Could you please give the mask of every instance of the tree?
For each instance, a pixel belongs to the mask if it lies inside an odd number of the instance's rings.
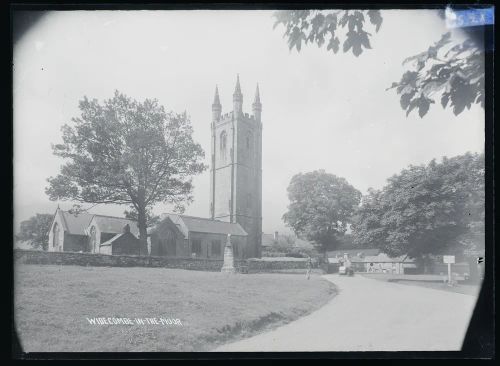
[[[295,234],[313,242],[320,252],[326,253],[327,248],[336,246],[339,242],[339,238],[343,236],[346,231],[352,215],[361,200],[361,193],[348,183],[345,179],[326,173],[323,169],[304,174],[300,173],[292,177],[291,181],[288,187],[288,197],[290,201],[288,212],[283,215],[284,222],[294,230]]]
[[[400,96],[400,103],[407,116],[412,110],[417,110],[421,119],[438,98],[443,108],[451,107],[456,116],[466,109],[470,109],[473,104],[480,104],[484,109],[484,55],[484,45],[482,41],[482,34],[478,34],[477,30],[464,29],[467,35],[466,41],[460,42],[452,41],[450,32],[445,34],[425,51],[405,59],[402,64],[413,68],[404,73],[399,82],[395,82],[386,90],[395,89]],[[326,44],[327,49],[337,54],[340,43],[338,29],[348,27],[343,46],[344,53],[350,50],[357,57],[362,54],[363,48],[371,49],[370,34],[363,29],[367,16],[374,27],[376,32],[380,29],[383,19],[379,11],[343,10],[286,10],[273,13],[276,20],[274,27],[283,24],[285,28],[284,36],[287,37],[290,50],[294,48],[300,53],[303,44],[316,43],[319,48]],[[440,11],[438,15],[444,17],[444,11]]]
[[[281,24],[285,25],[285,30],[284,37],[288,37],[288,44],[290,51],[294,48],[300,52],[303,43],[315,43],[320,47],[326,45],[327,50],[337,54],[341,42],[340,37],[341,29],[348,28],[343,41],[343,53],[350,51],[357,57],[363,52],[363,49],[371,49],[370,38],[371,34],[364,30],[364,24],[367,16],[377,32],[380,28],[382,23],[382,18],[378,10],[363,11],[359,10],[285,10],[274,12],[275,21],[274,28]]]
[[[59,175],[48,178],[49,186],[45,189],[51,200],[67,200],[99,204],[126,204],[132,206],[136,212],[143,253],[147,253],[147,212],[157,202],[169,203],[179,207],[192,201],[192,176],[201,172],[207,167],[200,160],[205,156],[201,146],[193,141],[190,120],[186,114],[167,113],[157,100],[146,99],[142,104],[116,91],[114,97],[100,104],[96,99],[90,100],[86,97],[78,103],[82,116],[73,119],[74,126],[64,125],[62,129],[63,144],[53,145],[53,153],[67,161],[62,167]]]
[[[480,224],[484,222],[484,154],[468,154],[450,158],[445,158],[438,164],[434,159],[427,165],[411,166],[388,180],[388,184],[381,190],[370,190],[367,196],[363,197],[362,203],[356,215],[353,226],[354,242],[359,245],[375,246],[391,256],[407,255],[413,258],[422,258],[428,255],[440,255],[452,252],[460,255],[471,243],[464,239],[469,236],[472,227],[481,231]],[[481,245],[484,249],[484,242],[476,241],[474,245]]]
[[[20,232],[16,235],[16,239],[21,241],[25,241],[29,243],[33,248],[47,250],[48,246],[48,237],[50,229],[54,216],[55,215],[49,214],[37,214],[26,220],[21,222],[20,227]]]
[[[427,50],[404,60],[403,64],[413,68],[405,72],[399,82],[394,82],[389,89],[395,89],[400,96],[400,103],[407,116],[413,109],[417,110],[421,118],[428,112],[430,105],[435,103],[435,99],[439,98],[443,108],[451,107],[455,115],[461,114],[465,108],[470,109],[473,104],[478,104],[484,108],[485,98],[485,86],[484,49],[474,38],[468,38],[461,43],[452,42],[450,31],[438,41]]]
[[[160,216],[156,215],[152,213],[151,209],[148,208],[146,211],[146,225],[148,228],[153,226],[157,224],[160,220]],[[138,221],[138,214],[134,207],[132,206],[129,210],[125,210],[124,213],[125,218],[133,220]]]

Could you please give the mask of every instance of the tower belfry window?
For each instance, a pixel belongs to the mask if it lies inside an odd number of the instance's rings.
[[[220,133],[220,156],[222,161],[225,162],[227,154],[227,135],[225,131],[222,131],[221,135]]]

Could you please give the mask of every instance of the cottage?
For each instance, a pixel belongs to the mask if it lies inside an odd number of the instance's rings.
[[[101,215],[94,215],[85,229],[85,232],[88,238],[89,247],[87,251],[95,253],[102,253],[101,249],[101,245],[116,236],[123,233],[126,225],[129,225],[129,232],[138,239],[139,234],[139,229],[136,221],[129,219],[117,217]],[[131,243],[132,246],[135,243]]]
[[[248,235],[240,224],[184,215],[170,214],[164,214],[161,221],[153,228],[148,231],[148,243],[151,249],[151,255],[158,256],[181,257],[222,259],[228,234],[231,234],[231,241],[233,248],[233,253],[235,258],[244,258]]]
[[[362,266],[365,272],[382,273],[403,274],[408,273],[410,269],[415,270],[417,266],[414,259],[409,258],[405,255],[396,257],[390,257],[384,253],[380,253],[375,256],[367,256],[363,258]]]
[[[415,261],[407,256],[391,257],[375,248],[361,248],[357,249],[336,250],[328,252],[328,262],[335,265],[339,265],[344,262],[346,257],[350,261],[353,268],[356,272],[381,273],[404,274],[405,272],[414,271],[417,267]]]
[[[49,240],[48,251],[88,251],[88,237],[85,231],[89,224],[93,216],[94,215],[85,212],[77,213],[72,213],[62,210],[58,207],[54,215],[54,218],[49,233]]]
[[[115,235],[107,241],[100,244],[99,248],[99,253],[104,254],[121,255],[119,254],[134,255],[140,255],[140,251],[141,245],[139,239],[135,235],[131,233],[131,229],[129,224],[126,224],[123,230],[123,233]]]
[[[120,237],[119,244],[114,245],[121,248],[129,248],[124,251],[132,254],[136,253],[138,230],[137,223],[133,220],[111,216],[97,215],[84,212],[77,212],[63,211],[58,207],[54,215],[54,218],[49,233],[49,240],[48,251],[69,251],[76,252],[107,253],[112,254],[112,246],[108,248],[110,239],[116,240]],[[101,245],[106,243],[108,244],[101,251]],[[128,234],[124,236],[124,229],[128,230]],[[130,242],[124,244],[125,239]],[[123,249],[118,249],[118,252],[123,251]]]

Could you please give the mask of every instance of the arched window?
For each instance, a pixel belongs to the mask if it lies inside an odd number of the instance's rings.
[[[97,248],[96,235],[96,230],[95,226],[92,226],[90,230],[90,251],[96,253],[98,252]]]
[[[222,162],[224,162],[226,161],[227,151],[227,135],[225,131],[222,131],[220,135],[220,155]]]
[[[60,231],[58,223],[55,223],[53,229],[53,246],[54,248],[58,248],[59,246],[59,241]]]

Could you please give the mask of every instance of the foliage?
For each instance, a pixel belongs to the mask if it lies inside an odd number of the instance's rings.
[[[450,32],[445,34],[425,51],[405,59],[402,64],[412,68],[403,74],[399,82],[395,82],[386,90],[395,89],[400,96],[400,103],[407,116],[414,110],[418,110],[418,114],[422,118],[439,97],[442,108],[451,108],[456,116],[474,104],[479,104],[484,108],[485,99],[484,94],[484,46],[481,41],[481,34],[478,38],[472,31],[467,31],[467,39],[461,43],[452,41]],[[360,10],[286,10],[273,13],[276,20],[274,27],[282,23],[285,27],[285,35],[290,50],[294,48],[300,52],[303,44],[315,43],[319,47],[326,45],[327,49],[337,54],[340,44],[339,30],[347,26],[343,47],[344,52],[351,50],[357,58],[366,49],[371,49],[370,34],[363,29],[366,17],[368,17],[376,32],[380,29],[383,19],[379,10],[364,11]],[[440,17],[445,15],[441,12],[437,12]]]
[[[147,207],[146,214],[146,226],[148,227],[152,227],[156,225],[160,220],[160,216],[158,215],[154,215],[149,207],[148,209]],[[132,206],[129,210],[125,210],[124,213],[125,218],[130,219],[137,221],[138,221],[138,214],[136,209]]]
[[[418,110],[419,116],[423,117],[439,96],[443,108],[451,108],[456,116],[466,109],[470,109],[473,104],[480,104],[483,109],[485,100],[484,93],[485,86],[484,63],[484,49],[471,37],[460,43],[452,42],[451,33],[442,34],[442,38],[425,51],[404,60],[403,64],[414,68],[405,72],[399,82],[394,82],[389,89],[395,88],[400,97],[400,103],[407,116],[414,110]]]
[[[21,241],[25,241],[29,243],[33,248],[47,250],[48,246],[48,237],[50,229],[54,216],[55,215],[49,214],[37,214],[26,220],[21,222],[20,227],[20,232],[16,235],[16,239]]]
[[[275,29],[280,23],[286,27],[284,37],[288,37],[288,45],[290,50],[294,48],[298,51],[302,49],[302,44],[315,43],[320,47],[326,45],[327,51],[338,52],[341,42],[340,37],[344,38],[342,46],[344,53],[351,51],[357,58],[363,51],[363,49],[371,49],[370,38],[371,34],[364,30],[366,16],[375,28],[377,33],[382,23],[382,18],[378,10],[363,11],[359,10],[286,10],[274,12],[275,22]],[[345,35],[341,35],[341,30],[345,32]]]
[[[297,238],[293,235],[286,235],[279,235],[277,240],[274,240],[271,246],[265,247],[262,254],[263,257],[294,257],[299,258],[314,257],[318,256],[318,253],[314,247],[298,246],[297,243]]]
[[[295,234],[313,242],[321,252],[325,252],[327,248],[334,247],[339,244],[339,238],[343,236],[347,229],[348,224],[355,209],[358,205],[362,194],[344,179],[327,173],[323,169],[303,174],[299,173],[293,177],[288,187],[288,195],[290,202],[287,213],[283,215],[284,222],[294,230]]]
[[[45,189],[51,200],[68,200],[99,204],[99,203],[128,204],[136,210],[140,235],[144,251],[146,246],[146,215],[148,208],[159,202],[171,203],[179,206],[192,200],[192,176],[203,171],[205,167],[200,160],[205,156],[201,146],[193,141],[190,120],[186,114],[167,113],[157,100],[146,99],[143,103],[138,102],[116,91],[113,98],[100,103],[95,99],[90,100],[86,97],[78,103],[82,116],[73,119],[74,126],[63,125],[63,144],[53,145],[54,155],[67,159],[59,175],[48,179],[49,186]]]
[[[459,254],[471,243],[464,239],[471,233],[472,226],[481,233],[481,225],[484,221],[484,154],[467,154],[448,159],[445,156],[440,164],[433,160],[427,165],[411,166],[388,180],[388,184],[381,190],[370,190],[367,196],[363,197],[362,204],[358,210],[353,227],[354,242],[359,245],[374,246],[391,256],[408,255],[414,258],[421,258],[427,255],[447,254],[451,251]],[[484,246],[484,241],[476,244]]]

